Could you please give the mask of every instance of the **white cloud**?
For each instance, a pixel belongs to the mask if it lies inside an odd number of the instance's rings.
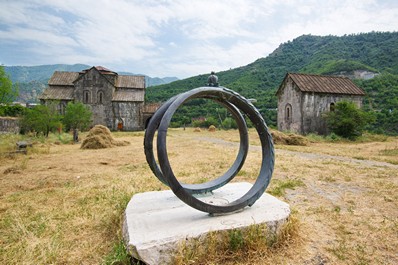
[[[212,70],[219,71],[248,64],[259,58],[267,55],[282,43],[304,34],[321,35],[339,35],[362,32],[377,31],[396,31],[398,27],[398,4],[394,1],[365,0],[361,1],[339,0],[326,1],[314,0],[290,0],[286,1],[268,0],[221,0],[217,1],[207,0],[165,0],[161,1],[151,0],[117,0],[113,1],[101,0],[84,1],[78,0],[35,0],[27,2],[23,1],[0,1],[0,57],[9,64],[13,64],[12,54],[22,50],[30,55],[23,63],[32,65],[32,62],[63,63],[84,63],[109,67],[115,67],[115,71],[124,70],[158,76],[174,76],[185,77],[208,72]],[[13,42],[18,49],[12,50]]]

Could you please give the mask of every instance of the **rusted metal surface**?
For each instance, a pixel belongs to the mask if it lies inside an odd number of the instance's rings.
[[[247,100],[235,92],[224,87],[200,87],[178,95],[170,99],[161,107],[156,112],[150,121],[145,134],[144,143],[144,148],[147,161],[156,177],[163,183],[169,186],[177,197],[190,206],[198,210],[212,214],[219,213],[230,213],[244,208],[253,205],[258,198],[263,194],[271,179],[274,166],[274,149],[272,139],[267,127],[263,118],[256,108]],[[178,181],[171,168],[167,153],[166,141],[167,131],[172,117],[177,109],[185,102],[197,98],[204,98],[214,100],[229,110],[236,121],[238,125],[240,136],[240,146],[238,154],[235,161],[229,170],[220,177],[205,183],[197,184],[183,184]],[[225,205],[217,205],[204,202],[193,195],[194,194],[210,192],[223,186],[233,179],[242,167],[247,155],[248,147],[248,135],[245,120],[241,113],[245,114],[249,118],[256,129],[261,142],[262,150],[262,159],[261,168],[258,177],[251,189],[240,198]],[[157,130],[157,153],[159,164],[157,164],[153,151],[153,140]]]

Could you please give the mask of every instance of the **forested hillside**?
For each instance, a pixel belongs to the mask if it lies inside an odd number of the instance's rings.
[[[277,100],[275,92],[287,72],[313,73],[326,75],[341,74],[349,75],[355,70],[366,70],[380,74],[375,79],[356,81],[367,93],[367,97],[365,101],[365,108],[377,112],[377,124],[373,125],[368,129],[374,130],[384,128],[394,128],[394,124],[390,120],[398,119],[398,104],[393,104],[397,102],[398,94],[398,32],[389,33],[374,32],[365,34],[347,35],[341,37],[331,36],[319,37],[321,36],[304,35],[286,43],[281,44],[275,51],[265,58],[259,59],[249,65],[217,73],[221,85],[233,89],[248,98],[255,98],[257,101],[256,105],[264,116],[269,125],[276,125],[276,114]],[[208,73],[201,75],[159,86],[152,87],[147,90],[147,101],[163,101],[174,95],[193,88],[206,85]],[[190,109],[194,115],[198,115],[198,109],[206,110],[207,104],[203,105],[203,101],[190,103]],[[397,122],[395,128],[388,130],[398,133]],[[185,116],[191,114],[183,110]]]

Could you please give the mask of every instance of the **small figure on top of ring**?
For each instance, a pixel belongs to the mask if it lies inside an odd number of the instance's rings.
[[[208,78],[208,83],[207,85],[211,87],[218,87],[219,85],[218,81],[218,77],[216,76],[214,71],[212,71],[210,76]]]

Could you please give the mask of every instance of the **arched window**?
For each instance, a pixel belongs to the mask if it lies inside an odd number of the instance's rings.
[[[65,112],[67,103],[66,102],[62,102],[61,104],[60,102],[60,113],[61,115],[65,115]]]
[[[330,110],[331,112],[335,111],[335,103],[331,103],[330,106]]]
[[[97,95],[97,103],[99,104],[103,104],[104,96],[104,95],[103,91],[99,91]]]
[[[292,120],[292,106],[290,104],[286,104],[285,111],[285,119],[287,122],[291,122]]]
[[[83,103],[89,103],[89,91],[87,90],[86,89],[83,93]]]

